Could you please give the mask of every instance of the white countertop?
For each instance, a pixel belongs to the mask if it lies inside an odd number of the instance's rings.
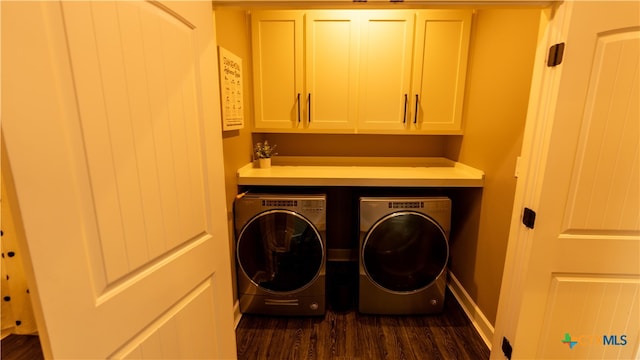
[[[280,156],[272,158],[272,167],[266,169],[258,168],[256,164],[250,163],[237,170],[238,185],[300,186],[371,186],[394,187],[482,187],[484,180],[484,172],[461,163],[444,158],[363,158],[289,157]]]

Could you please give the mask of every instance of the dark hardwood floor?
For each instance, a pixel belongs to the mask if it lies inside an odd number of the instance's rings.
[[[328,310],[324,317],[270,317],[244,314],[236,330],[238,359],[273,359],[278,360],[301,359],[359,359],[366,360],[389,359],[393,360],[412,359],[420,360],[431,359],[465,359],[480,360],[489,358],[489,350],[476,331],[451,293],[447,292],[445,299],[445,309],[442,314],[418,316],[388,316],[359,314],[356,310],[340,311]],[[41,360],[43,356],[38,336],[10,335],[1,341],[1,360]]]
[[[12,334],[1,340],[1,360],[40,360],[44,358],[40,344],[39,337],[36,335],[14,335]]]
[[[389,316],[360,314],[354,310],[339,312],[329,309],[324,317],[270,317],[244,314],[236,330],[238,359],[360,359],[365,360],[388,359],[414,359],[418,360],[431,359],[467,359],[480,360],[489,358],[489,350],[451,293],[447,292],[445,299],[445,309],[442,314],[414,316]]]

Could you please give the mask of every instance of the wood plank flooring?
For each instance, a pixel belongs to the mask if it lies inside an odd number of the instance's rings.
[[[371,360],[382,359],[414,359],[418,360],[433,359],[467,359],[480,360],[489,358],[489,350],[451,293],[447,292],[445,299],[445,309],[442,314],[414,316],[389,316],[360,314],[354,310],[343,312],[328,310],[324,317],[272,317],[244,314],[236,330],[238,359],[279,359],[353,359]]]
[[[14,335],[12,334],[2,339],[1,344],[1,360],[40,360],[44,359],[38,335]]]
[[[419,316],[398,316],[364,315],[352,310],[341,312],[330,310],[322,317],[269,317],[244,314],[236,330],[238,359],[269,359],[282,360],[305,359],[366,360],[389,359],[395,360],[410,359],[422,360],[429,359],[463,359],[480,360],[489,358],[490,352],[450,292],[446,292],[445,309],[443,314]],[[43,358],[38,336],[11,335],[2,340],[1,360],[38,360]]]

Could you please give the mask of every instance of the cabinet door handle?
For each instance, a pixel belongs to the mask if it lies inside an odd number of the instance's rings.
[[[403,120],[403,124],[406,124],[407,108],[408,99],[408,95],[406,94],[404,94],[404,109]]]
[[[298,117],[297,119],[299,124],[301,120],[301,109],[300,98],[301,94],[299,92],[297,95],[297,112]]]
[[[415,96],[415,109],[414,120],[414,124],[417,124],[418,113],[419,105],[419,96],[417,93]]]
[[[311,93],[309,93],[308,96],[308,122],[310,125],[311,121],[311,108],[312,110],[311,101]]]

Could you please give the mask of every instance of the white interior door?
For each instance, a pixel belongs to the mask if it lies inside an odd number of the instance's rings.
[[[230,267],[224,189],[216,47],[211,3],[202,1],[166,3],[138,1],[96,2],[44,2],[2,2],[2,136],[10,164],[3,164],[3,172],[10,167],[22,227],[29,252],[39,329],[46,357],[59,359],[82,358],[235,358]]]
[[[556,37],[566,44],[562,65],[545,70],[545,89],[539,101],[543,105],[527,137],[537,136],[540,140],[522,153],[532,163],[520,185],[523,200],[519,206],[528,206],[537,212],[534,229],[526,230],[516,215],[508,252],[492,358],[502,358],[502,336],[506,337],[513,347],[513,359],[543,359],[638,358],[640,335],[640,33],[640,2],[584,2],[563,3],[553,20],[551,37]]]

